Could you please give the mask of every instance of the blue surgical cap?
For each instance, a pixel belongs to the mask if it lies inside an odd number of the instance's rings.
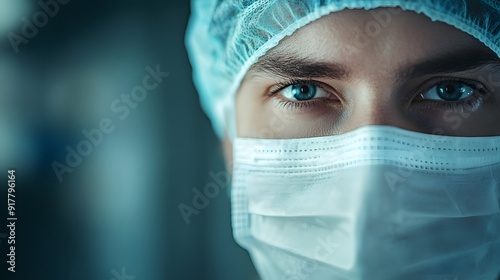
[[[482,42],[500,56],[500,0],[366,0],[362,1],[318,0],[193,0],[191,17],[187,28],[186,43],[188,52],[193,68],[193,78],[200,97],[202,106],[211,121],[216,133],[220,137],[234,133],[234,96],[247,71],[267,51],[275,46],[286,36],[291,35],[294,31],[319,18],[328,14],[345,9],[372,9],[382,7],[395,7],[424,14],[432,20],[446,23],[473,36]]]

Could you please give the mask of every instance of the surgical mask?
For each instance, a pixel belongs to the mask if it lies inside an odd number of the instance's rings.
[[[434,279],[438,280],[497,279],[500,273],[500,211],[499,207],[500,161],[500,137],[453,137],[424,134],[386,126],[367,126],[342,135],[296,139],[258,139],[236,138],[233,143],[234,155],[232,197],[232,224],[236,241],[248,250],[259,273],[264,280],[289,279]]]

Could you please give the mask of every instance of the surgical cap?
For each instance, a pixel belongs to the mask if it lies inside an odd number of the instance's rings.
[[[200,97],[202,106],[211,121],[216,133],[220,137],[234,133],[234,96],[247,71],[267,51],[275,46],[286,36],[291,35],[294,31],[319,18],[328,14],[345,9],[372,9],[382,7],[395,7],[424,14],[432,20],[446,23],[473,36],[482,42],[500,56],[500,0],[366,0],[362,1],[318,0],[193,0],[191,17],[187,28],[186,41],[187,49],[193,68],[193,78]]]

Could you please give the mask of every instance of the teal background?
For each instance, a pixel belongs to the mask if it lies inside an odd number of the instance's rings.
[[[189,13],[189,1],[121,1],[73,0],[59,7],[59,11],[24,44],[19,44],[17,54],[8,38],[12,32],[22,36],[23,16],[30,20],[42,7],[35,1],[16,1],[0,0],[0,89],[0,176],[5,182],[0,190],[0,222],[7,225],[7,169],[16,168],[16,274],[6,272],[7,239],[0,238],[0,279],[100,279],[107,280],[115,278],[113,271],[133,276],[135,280],[178,279],[257,279],[247,253],[235,244],[231,235],[228,187],[222,188],[197,215],[191,215],[187,225],[178,208],[180,204],[193,205],[194,188],[201,191],[214,180],[208,173],[225,172],[221,146],[199,104],[198,97],[191,80],[191,70],[184,44],[184,35]],[[116,129],[104,135],[102,141],[69,172],[62,175],[60,183],[52,166],[55,161],[66,165],[67,146],[76,149],[79,143],[86,139],[81,130],[95,130],[103,118],[109,118]],[[153,68],[157,65],[169,75],[122,120],[111,108],[113,101],[142,83],[148,65]],[[8,230],[2,225],[0,235]]]

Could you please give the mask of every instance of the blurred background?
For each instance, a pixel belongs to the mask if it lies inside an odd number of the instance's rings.
[[[191,70],[184,44],[184,34],[189,15],[189,1],[45,0],[0,0],[0,171],[3,179],[0,202],[0,279],[130,280],[185,279],[257,279],[247,253],[233,242],[230,224],[230,204],[221,147],[199,105],[198,98],[191,80]],[[16,170],[15,204],[16,230],[15,273],[7,271],[8,238],[7,217],[7,171],[10,167]],[[144,91],[144,78],[148,85],[157,84],[157,88]]]

